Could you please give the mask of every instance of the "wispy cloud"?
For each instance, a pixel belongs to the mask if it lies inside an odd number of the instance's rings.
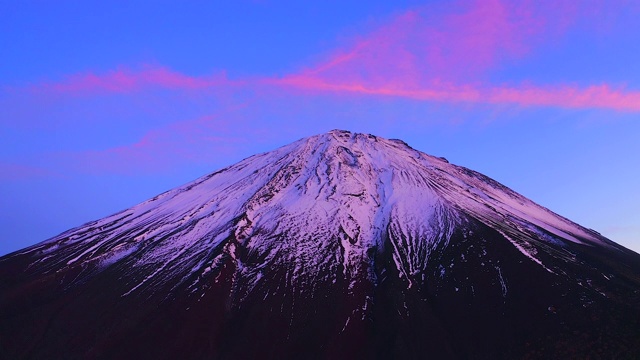
[[[31,91],[65,94],[127,93],[149,89],[196,90],[219,86],[229,86],[233,85],[226,77],[224,72],[212,76],[200,77],[189,76],[160,66],[145,65],[141,70],[135,71],[127,68],[123,68],[102,74],[88,73],[76,74],[57,82],[44,82],[31,87]]]
[[[491,72],[505,60],[526,56],[538,42],[551,36],[557,36],[574,22],[580,11],[573,3],[560,1],[552,8],[528,2],[491,1],[459,2],[446,15],[435,18],[424,9],[408,12],[397,17],[385,26],[359,39],[347,50],[338,50],[326,61],[318,65],[273,81],[276,84],[313,91],[399,97],[438,102],[460,102],[530,106],[548,106],[566,108],[601,108],[622,111],[640,111],[640,92],[611,84],[596,84],[584,87],[567,84],[532,85],[530,80],[521,85],[495,85],[490,80]]]
[[[519,87],[495,86],[462,85],[439,83],[433,83],[432,86],[420,88],[406,88],[392,84],[382,87],[369,87],[365,84],[359,83],[331,83],[320,79],[300,76],[283,79],[280,84],[308,90],[333,92],[356,93],[360,94],[409,98],[417,100],[444,102],[458,102],[496,104],[513,104],[523,106],[547,106],[577,109],[591,109],[598,108],[622,111],[640,111],[640,91],[627,91],[623,87],[613,88],[609,85],[596,85],[585,87],[567,85],[543,87],[539,86],[525,85]]]
[[[372,87],[387,86],[409,88],[423,87],[435,82],[468,82],[486,79],[487,71],[499,65],[501,60],[520,57],[529,52],[536,36],[552,28],[543,18],[535,16],[529,5],[495,0],[482,1],[459,1],[450,7],[433,12],[431,7],[412,10],[396,17],[387,24],[355,40],[350,49],[337,49],[327,61],[293,75],[295,77],[318,78],[330,83],[357,83]]]
[[[628,91],[623,88],[613,88],[609,85],[596,85],[582,88],[565,85],[552,88],[546,88],[529,86],[525,86],[518,88],[494,88],[488,91],[486,96],[487,102],[494,103],[513,103],[525,106],[555,106],[569,108],[587,109],[592,108],[600,108],[624,111],[640,111],[640,91]]]
[[[32,178],[45,177],[49,178],[54,177],[61,177],[59,173],[46,169],[40,166],[27,165],[23,164],[16,164],[16,163],[0,161],[0,180],[9,181],[21,181]]]
[[[230,123],[226,120],[217,116],[203,116],[199,118],[181,121],[152,129],[146,133],[137,142],[101,150],[59,153],[53,156],[59,159],[74,159],[73,163],[76,171],[92,173],[114,173],[131,174],[143,172],[154,172],[167,170],[182,162],[197,163],[212,161],[212,159],[229,157],[238,152],[239,148],[247,144],[247,139],[229,131]]]
[[[263,77],[229,80],[223,71],[216,75],[200,77],[186,75],[164,67],[148,65],[137,71],[125,68],[101,74],[89,73],[75,75],[58,82],[45,82],[31,87],[32,91],[59,94],[125,93],[158,89],[180,91],[222,89],[227,92],[262,89],[266,86],[272,90],[296,88],[305,90],[307,95],[314,91],[400,97],[429,101],[485,103],[491,104],[506,103],[527,106],[549,106],[571,108],[600,108],[637,112],[640,91],[625,88],[622,84],[594,84],[588,87],[562,83],[533,85],[531,79],[524,78],[521,84],[502,85],[491,82],[492,72],[500,69],[504,62],[527,56],[540,43],[552,41],[582,17],[593,16],[592,12],[572,1],[560,0],[552,4],[529,1],[475,0],[449,3],[436,10],[433,6],[414,9],[397,16],[384,25],[367,33],[355,37],[350,46],[334,50],[325,61],[279,78]],[[613,1],[606,4],[596,2],[592,5],[610,13],[621,10],[623,1]]]
[[[250,108],[255,101],[276,103],[271,108],[291,108],[293,102],[313,101],[318,94],[354,95],[367,99],[371,97],[402,98],[435,103],[505,104],[523,107],[551,107],[577,109],[596,108],[630,112],[640,112],[640,91],[620,84],[602,83],[586,85],[535,82],[535,76],[521,75],[522,79],[503,84],[492,79],[506,65],[533,55],[541,44],[552,43],[578,23],[600,29],[602,24],[586,21],[594,16],[574,1],[560,0],[552,2],[477,0],[451,2],[412,9],[390,19],[386,24],[356,36],[346,46],[330,51],[323,61],[305,66],[284,76],[229,79],[223,71],[209,76],[191,76],[161,66],[147,65],[137,69],[124,67],[104,73],[82,73],[57,81],[48,81],[9,91],[9,101],[2,102],[5,121],[30,122],[20,116],[38,118],[32,122],[51,120],[39,108],[58,99],[74,104],[90,104],[62,109],[108,108],[115,112],[112,98],[100,108],[100,100],[114,95],[132,100],[141,116],[158,116],[157,111],[166,112],[172,107],[183,109],[189,115],[174,114],[156,123],[150,121],[145,133],[135,142],[106,149],[60,153],[56,154],[57,158],[71,159],[77,172],[123,172],[156,171],[181,161],[203,161],[203,154],[230,154],[238,151],[247,137],[243,133],[260,117],[261,131],[269,127],[269,117],[255,108],[234,115],[234,107]],[[596,1],[592,5],[611,14],[626,9],[622,0],[606,2]],[[37,168],[4,167],[8,172],[22,176],[42,174]],[[76,116],[76,121],[88,121],[89,116],[77,116],[79,111],[62,111],[62,115]],[[119,125],[134,118],[137,114],[123,116]],[[111,121],[108,116],[100,116],[101,121]],[[149,96],[156,92],[163,92],[161,96]],[[69,121],[64,126],[73,127]]]

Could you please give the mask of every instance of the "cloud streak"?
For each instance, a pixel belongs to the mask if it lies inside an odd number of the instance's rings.
[[[494,87],[486,87],[474,85],[461,85],[437,83],[430,87],[408,89],[396,84],[390,84],[385,87],[371,87],[361,83],[330,83],[318,78],[290,77],[282,80],[279,84],[309,91],[320,91],[338,93],[352,93],[365,95],[399,97],[425,101],[460,103],[509,104],[524,106],[548,106],[573,109],[607,109],[619,111],[640,111],[640,91],[628,91],[623,88],[614,88],[608,84],[583,87],[571,86],[567,85],[542,87],[529,85],[517,87],[500,86]]]
[[[43,167],[0,161],[0,180],[7,181],[22,181],[33,178],[42,178],[61,177],[59,173],[45,169]]]
[[[473,1],[458,1],[453,6],[437,11],[427,8],[421,8],[409,11],[392,19],[389,23],[354,41],[350,49],[339,49],[325,62],[304,70],[294,76],[318,78],[328,83],[360,83],[369,88],[387,86],[409,88],[424,87],[433,82],[452,82],[456,83],[485,80],[488,72],[498,66],[502,60],[522,57],[530,51],[536,37],[553,28],[545,19],[534,15],[530,5],[495,0]]]
[[[181,121],[152,129],[140,137],[136,142],[106,149],[69,153],[59,153],[55,155],[60,163],[65,159],[72,158],[77,170],[90,173],[102,173],[106,171],[112,173],[132,174],[142,172],[150,172],[165,171],[180,163],[200,163],[210,161],[217,158],[225,158],[237,153],[239,149],[247,143],[246,138],[237,135],[230,131],[231,124],[219,116],[207,115],[199,118]]]
[[[65,103],[85,105],[91,111],[109,110],[116,114],[113,103],[128,98],[136,107],[131,116],[100,116],[98,122],[121,118],[119,127],[139,112],[150,117],[158,117],[158,112],[169,113],[172,106],[180,111],[160,123],[150,121],[145,134],[139,126],[134,133],[143,133],[139,141],[106,149],[61,153],[56,155],[58,164],[69,158],[76,164],[75,170],[85,172],[115,172],[158,171],[183,160],[199,162],[213,154],[232,154],[244,145],[245,131],[258,131],[255,123],[260,123],[261,131],[269,128],[269,119],[260,109],[291,108],[293,102],[315,101],[317,95],[356,96],[366,99],[374,97],[411,99],[424,102],[510,105],[525,107],[553,107],[571,109],[604,109],[627,112],[640,112],[640,91],[617,84],[603,83],[587,85],[533,83],[535,75],[505,83],[493,81],[507,63],[513,63],[532,55],[541,45],[550,43],[590,16],[573,1],[559,0],[552,3],[528,1],[477,0],[463,1],[413,9],[391,18],[384,25],[353,37],[349,45],[333,50],[321,61],[280,77],[262,77],[229,79],[224,72],[209,76],[191,76],[164,67],[147,65],[135,70],[124,67],[102,74],[92,72],[73,75],[60,81],[43,82],[12,91],[20,101],[2,102],[16,111],[7,111],[6,119],[35,113],[33,122],[50,120],[51,116],[40,109],[52,101],[64,108],[60,117],[77,116],[79,111]],[[34,168],[6,166],[5,170],[19,177],[46,173]],[[598,5],[613,13],[624,8],[613,1]],[[239,105],[249,109],[238,114],[233,110]],[[90,121],[90,116],[78,116],[76,121]],[[256,104],[276,103],[272,106],[252,107]],[[100,98],[106,105],[100,108]],[[190,113],[182,117],[184,109]],[[73,127],[67,121],[64,126]]]
[[[214,87],[234,85],[226,77],[224,72],[214,76],[202,77],[195,77],[176,72],[164,67],[145,65],[141,71],[135,71],[123,68],[103,74],[87,73],[74,75],[64,80],[56,82],[47,82],[35,85],[31,89],[32,91],[59,94],[129,93],[137,91],[159,89],[182,90],[199,90]]]
[[[124,68],[103,74],[88,73],[75,75],[59,82],[47,82],[31,87],[36,92],[79,95],[113,93],[126,93],[164,89],[175,91],[200,91],[218,88],[226,93],[247,90],[289,90],[294,89],[305,90],[302,94],[327,93],[396,97],[435,102],[458,102],[589,109],[596,108],[624,111],[640,111],[640,91],[627,89],[623,86],[605,83],[582,87],[569,84],[532,85],[529,79],[522,80],[524,85],[495,85],[490,80],[492,72],[498,70],[504,61],[524,57],[532,51],[536,44],[565,32],[578,17],[582,10],[572,1],[559,1],[544,5],[529,1],[511,2],[497,0],[475,1],[459,1],[435,12],[433,7],[415,9],[395,17],[385,25],[366,34],[355,38],[350,47],[335,50],[325,62],[279,78],[260,78],[229,80],[223,73],[213,76],[200,77],[190,76],[163,67],[145,66],[140,72]],[[609,12],[614,11],[617,7],[609,6]]]
[[[395,18],[389,24],[354,42],[350,50],[338,50],[324,62],[312,68],[272,81],[272,83],[313,92],[351,93],[365,95],[400,97],[426,101],[501,104],[587,109],[597,108],[621,111],[640,111],[640,92],[609,84],[601,84],[581,87],[568,84],[532,85],[495,85],[489,80],[491,73],[506,60],[526,56],[541,39],[559,35],[575,22],[581,11],[573,2],[559,1],[551,8],[528,2],[490,1],[459,2],[444,16],[438,11],[439,18],[435,19],[425,9],[410,11]]]

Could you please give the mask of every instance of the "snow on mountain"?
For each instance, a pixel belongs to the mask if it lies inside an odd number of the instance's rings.
[[[154,269],[147,275],[131,283],[126,295],[146,286],[209,271],[226,255],[236,259],[241,275],[259,280],[261,268],[275,259],[294,263],[294,273],[303,267],[318,269],[338,261],[355,278],[359,269],[357,264],[367,258],[367,252],[377,249],[387,230],[405,240],[394,244],[394,260],[401,275],[406,277],[411,287],[411,276],[425,269],[431,251],[439,244],[448,242],[453,229],[460,224],[459,214],[464,213],[479,220],[502,233],[521,252],[534,262],[546,268],[532,242],[551,243],[562,246],[567,241],[590,245],[613,246],[606,239],[547,210],[483,175],[413,149],[400,140],[390,140],[368,135],[335,130],[328,133],[303,139],[274,151],[250,157],[236,164],[164,193],[129,209],[71,230],[22,252],[26,254],[52,254],[38,259],[52,269],[62,266],[92,265],[105,267],[124,260],[131,264],[132,273],[137,267]],[[241,246],[245,252],[262,254],[266,262],[252,267],[244,267],[237,254]],[[531,241],[516,240],[503,228],[516,229],[531,236]],[[221,245],[223,249],[213,260],[206,256]],[[285,241],[274,234],[288,234]]]

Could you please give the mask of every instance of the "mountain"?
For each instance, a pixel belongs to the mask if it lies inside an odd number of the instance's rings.
[[[484,175],[413,149],[401,141],[335,130],[249,158],[111,216],[74,228],[46,241],[0,258],[0,357],[8,359],[287,359],[395,359],[640,358],[640,255],[625,248],[538,205]]]

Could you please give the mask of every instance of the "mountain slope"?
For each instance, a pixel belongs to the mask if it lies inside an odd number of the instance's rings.
[[[265,154],[259,154],[112,216],[75,228],[35,246],[0,258],[0,354],[6,357],[125,358],[153,357],[164,358],[344,358],[348,356],[375,358],[497,358],[601,355],[622,357],[640,353],[640,256],[585,228],[555,214],[481,174],[412,149],[401,141],[335,130],[329,133],[304,139]]]

